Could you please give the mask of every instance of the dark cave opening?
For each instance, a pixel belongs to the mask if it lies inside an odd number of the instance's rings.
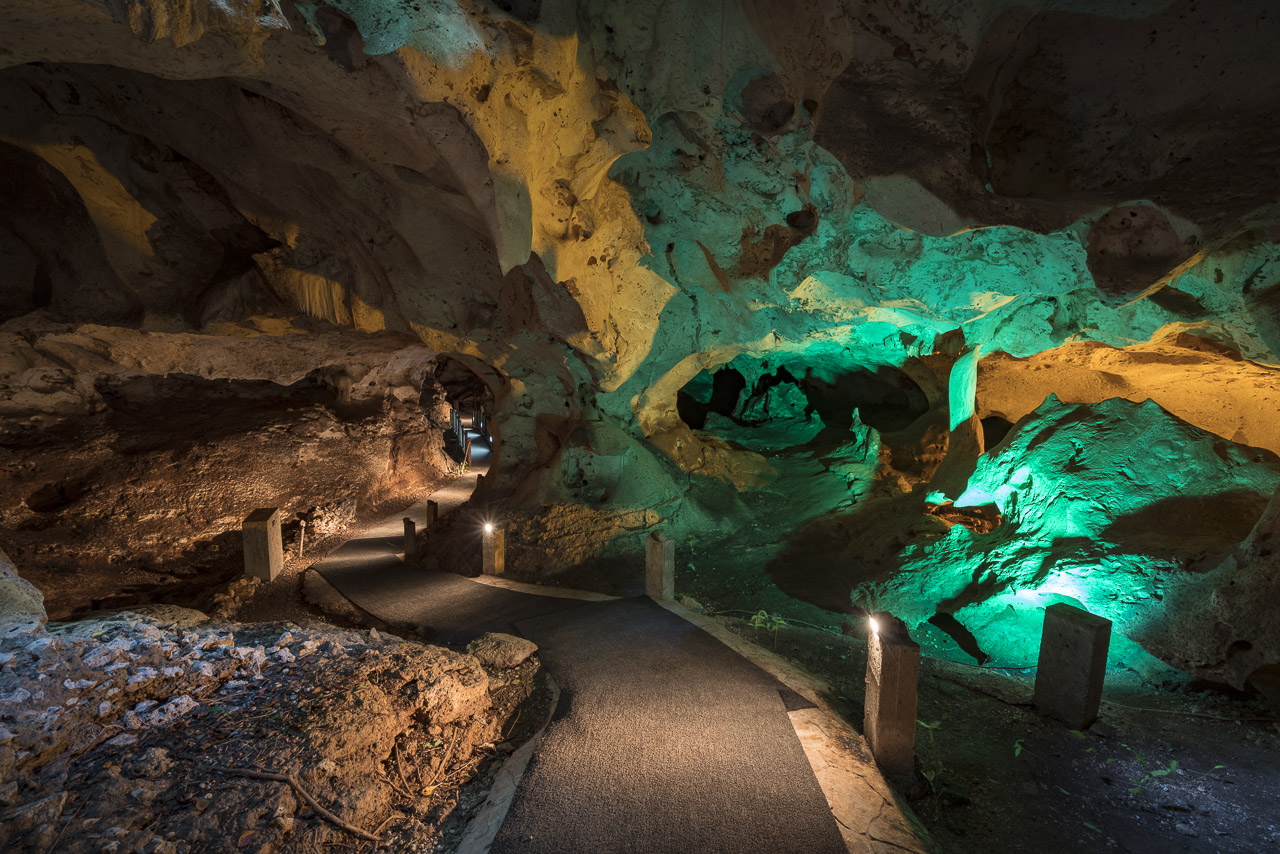
[[[737,408],[739,398],[746,385],[745,377],[736,369],[730,367],[720,369],[711,375],[710,391],[705,402],[683,389],[677,393],[677,411],[683,421],[693,429],[704,429],[709,414],[713,412],[731,418]]]
[[[998,415],[991,415],[981,419],[981,423],[983,434],[983,447],[989,449],[1000,443],[1015,425],[1007,419]]]
[[[765,419],[746,417],[745,413],[773,390],[786,383],[795,386],[807,401],[803,414],[807,417],[816,414],[829,429],[847,430],[856,415],[864,424],[886,433],[904,429],[929,410],[928,400],[920,386],[903,371],[889,366],[880,366],[873,370],[862,368],[836,373],[828,378],[810,365],[797,375],[794,366],[780,365],[770,373],[761,373],[744,398],[748,383],[742,371],[732,366],[722,368],[712,373],[702,372],[677,393],[677,411],[682,421],[693,429],[705,429],[710,413],[721,415],[744,427],[759,426]],[[766,362],[762,366],[766,371],[770,365]]]

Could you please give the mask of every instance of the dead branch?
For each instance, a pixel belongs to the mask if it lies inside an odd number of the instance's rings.
[[[406,790],[412,791],[413,787],[408,782],[403,772],[400,761],[400,753],[397,744],[393,744],[393,761],[399,777]]]
[[[253,779],[280,782],[288,784],[298,796],[304,800],[316,813],[330,823],[339,828],[368,841],[380,842],[381,838],[346,822],[322,806],[298,781],[293,775],[267,771],[257,771],[249,769],[214,766],[213,771]]]
[[[385,774],[380,774],[379,777],[391,787],[394,791],[408,800],[412,801],[417,799],[414,795],[398,786],[390,777]]]

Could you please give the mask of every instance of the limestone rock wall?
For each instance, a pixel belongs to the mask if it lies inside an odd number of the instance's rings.
[[[65,324],[29,317],[4,323],[0,332],[0,540],[48,595],[50,610],[59,618],[105,601],[124,604],[155,599],[192,601],[241,572],[239,530],[242,519],[256,507],[279,507],[291,536],[296,535],[296,517],[307,516],[313,539],[391,504],[410,502],[445,478],[447,411],[421,402],[437,394],[434,353],[411,338],[295,328],[288,334],[256,334],[244,328],[234,335],[143,332],[126,328]],[[337,508],[340,520],[318,525]]]
[[[660,520],[676,535],[731,539],[777,518],[778,500],[795,509],[791,529],[843,531],[851,509],[873,490],[890,502],[927,490],[934,472],[961,488],[985,449],[974,418],[1019,419],[1056,391],[1075,401],[1155,397],[1167,410],[1226,441],[1271,447],[1269,387],[1280,339],[1275,183],[1268,145],[1277,118],[1276,19],[1261,0],[1219,10],[1189,0],[955,3],[949,0],[702,3],[697,0],[394,3],[375,0],[291,2],[4,0],[0,38],[1,318],[46,311],[76,323],[206,337],[312,329],[338,349],[344,330],[415,338],[473,370],[492,391],[498,451],[479,498],[510,514],[592,519],[601,536],[541,555],[549,572]],[[745,408],[691,425],[681,416],[682,391],[733,365],[753,387],[782,366],[807,385],[798,443],[742,432]],[[15,341],[25,385],[0,399],[16,417],[93,400],[93,392],[60,385]],[[909,378],[898,390],[926,400],[910,423],[875,425],[861,377],[888,370]],[[955,359],[978,360],[974,417],[953,424],[947,387]],[[237,349],[218,375],[258,378],[257,355]],[[760,535],[774,557],[797,545]],[[1062,364],[1061,383],[1033,373]],[[1186,462],[1216,473],[1214,457]],[[937,535],[927,519],[912,536]]]

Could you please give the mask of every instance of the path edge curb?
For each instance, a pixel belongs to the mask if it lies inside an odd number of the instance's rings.
[[[786,659],[732,632],[718,620],[692,611],[673,601],[653,600],[661,607],[698,627],[810,702],[815,708],[789,712],[793,725],[850,854],[865,854],[887,852],[911,852],[915,854],[938,854],[940,847],[898,791],[888,784],[872,758],[863,736],[836,712],[823,695],[829,688],[824,682]],[[867,805],[848,788],[852,777],[869,787],[882,799],[879,805]]]

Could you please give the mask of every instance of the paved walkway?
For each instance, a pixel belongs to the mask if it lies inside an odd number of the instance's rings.
[[[346,543],[315,568],[352,602],[390,624],[411,626],[440,642],[463,642],[488,630],[518,633],[539,644],[541,660],[561,690],[556,712],[531,751],[521,751],[528,765],[496,810],[482,841],[469,847],[497,854],[696,852],[703,854],[843,854],[847,851],[922,850],[882,783],[862,781],[851,805],[869,826],[855,829],[837,824],[829,781],[820,786],[814,770],[830,772],[800,740],[791,713],[817,711],[812,704],[696,624],[645,598],[617,599],[431,572],[403,563],[403,514],[424,521],[426,502]],[[473,473],[434,495],[442,515],[464,503],[488,457],[475,445]]]

